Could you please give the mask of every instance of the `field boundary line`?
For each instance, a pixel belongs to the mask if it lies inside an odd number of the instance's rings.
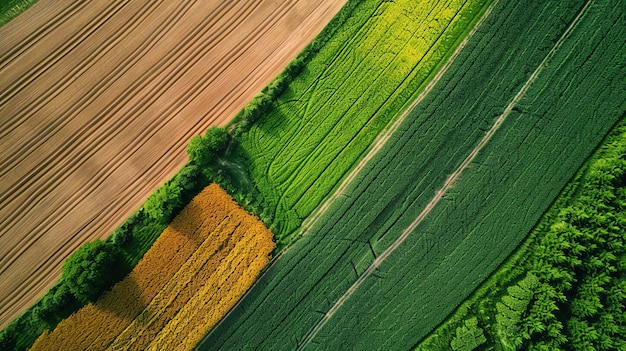
[[[328,198],[303,222],[301,232],[297,237],[301,237],[309,233],[313,226],[339,196],[343,195],[347,188],[370,160],[378,153],[409,114],[432,90],[449,68],[470,39],[488,16],[499,0],[495,0],[485,12],[481,18],[461,42],[446,62],[426,86],[422,92],[405,108],[403,113],[389,126],[385,128],[383,132],[377,136],[368,152],[342,182],[333,195]]]
[[[449,176],[442,187],[435,194],[435,195],[422,211],[415,219],[402,233],[395,242],[391,245],[379,256],[374,261],[345,293],[336,302],[332,307],[317,324],[298,347],[297,350],[299,351],[306,347],[319,331],[334,314],[343,304],[370,275],[406,240],[411,233],[431,211],[438,203],[479,153],[490,140],[512,111],[514,106],[522,99],[539,74],[545,66],[547,62],[561,45],[586,11],[593,0],[588,0],[555,44],[534,71],[522,87],[507,106],[503,112],[497,119],[478,144],[470,153],[457,169]],[[485,13],[484,16],[473,30],[477,28],[488,15],[493,7],[499,1],[496,0]],[[408,112],[404,112],[403,117]]]
[[[377,136],[367,154],[348,175],[342,182],[335,192],[329,197],[306,218],[301,227],[300,232],[295,238],[300,238],[309,233],[311,229],[336,199],[343,194],[349,185],[365,166],[382,148],[404,120],[415,107],[419,103],[429,94],[437,83],[453,63],[461,51],[489,15],[499,0],[494,0],[492,4],[487,8],[480,19],[460,43],[446,62],[429,82],[421,93],[405,108],[403,113],[389,126],[388,126]],[[242,297],[233,307],[213,328],[203,339],[198,345],[202,345],[213,330],[217,329],[221,324],[241,303],[267,273],[286,252],[291,249],[292,245],[297,239],[290,242],[278,255],[271,260],[269,265],[263,270],[254,283]]]

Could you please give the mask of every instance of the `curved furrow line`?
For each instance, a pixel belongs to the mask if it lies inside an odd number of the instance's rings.
[[[338,62],[346,61],[348,56],[354,56],[354,51],[349,49],[355,46],[351,43],[353,43],[361,38],[365,37],[377,26],[369,24],[374,18],[378,17],[377,13],[384,10],[380,8],[388,3],[382,2],[377,5],[375,10],[371,12],[374,14],[368,18],[364,23],[354,34],[349,40],[347,40],[340,50],[324,68],[316,80],[316,84],[313,85],[307,88],[302,95],[308,94],[310,91],[312,96],[317,88],[317,84],[321,80],[326,79],[332,75],[334,70],[336,70],[335,65]],[[354,57],[350,62],[350,69],[344,70],[348,72],[353,72],[360,63]],[[305,116],[310,109],[310,98],[306,106],[302,107],[305,110],[301,113]],[[395,21],[399,18],[394,18],[394,22],[388,24],[389,27],[394,26]],[[383,39],[379,36],[374,47]],[[294,106],[287,111],[293,111]],[[292,138],[288,141],[291,142]],[[368,56],[371,51],[366,56]]]
[[[208,52],[202,60],[197,60],[194,68],[190,70],[183,65],[179,65],[179,61],[185,59],[190,53],[199,54],[197,50],[187,49],[192,45],[203,45],[198,38],[203,38],[209,35],[206,28],[198,28],[198,24],[206,20],[205,14],[219,6],[233,6],[231,2],[220,2],[211,7],[197,5],[181,21],[181,25],[165,37],[165,45],[158,44],[146,57],[150,60],[150,65],[143,65],[149,72],[145,74],[144,70],[133,69],[123,78],[108,88],[101,88],[103,83],[100,78],[117,68],[117,63],[123,61],[128,51],[135,50],[143,40],[160,22],[167,15],[162,11],[154,11],[161,16],[152,15],[145,23],[150,27],[144,27],[143,35],[141,40],[135,40],[132,46],[125,51],[115,48],[102,58],[101,63],[107,57],[115,57],[115,65],[110,62],[105,69],[94,66],[96,77],[91,84],[88,80],[92,75],[90,71],[86,71],[72,87],[67,89],[64,94],[71,92],[76,96],[70,100],[63,101],[62,95],[54,99],[50,105],[40,110],[39,115],[44,111],[48,111],[44,123],[51,119],[61,110],[66,110],[71,114],[76,111],[75,121],[89,123],[89,127],[83,128],[82,124],[73,123],[57,129],[48,129],[54,136],[48,139],[48,149],[60,156],[66,156],[89,155],[81,152],[70,143],[66,143],[67,138],[79,142],[81,148],[99,148],[81,135],[74,133],[75,129],[82,128],[82,132],[100,132],[104,127],[97,127],[98,119],[108,117],[111,123],[117,123],[119,119],[135,118],[133,124],[117,125],[117,136],[107,141],[107,145],[95,154],[91,155],[78,171],[69,172],[63,181],[51,182],[47,178],[62,168],[68,170],[77,166],[65,167],[68,163],[58,158],[47,158],[60,166],[52,171],[41,165],[46,163],[44,159],[47,152],[33,153],[28,160],[22,161],[12,174],[8,173],[7,179],[17,183],[24,178],[22,173],[26,173],[32,168],[38,168],[42,173],[31,173],[31,175],[39,176],[41,181],[46,181],[48,185],[56,185],[55,190],[47,194],[45,198],[33,198],[31,193],[35,188],[31,187],[9,205],[22,205],[22,199],[31,195],[31,199],[39,203],[39,207],[30,209],[31,218],[25,217],[15,224],[13,230],[21,231],[25,234],[30,234],[31,223],[35,225],[59,206],[66,209],[56,212],[65,217],[53,225],[45,224],[49,229],[45,234],[38,237],[29,252],[25,252],[6,273],[3,277],[7,277],[1,288],[3,294],[12,293],[17,290],[26,291],[19,300],[12,300],[11,305],[20,309],[29,301],[33,301],[44,289],[57,279],[60,265],[54,266],[57,262],[61,262],[64,256],[74,250],[66,250],[68,246],[79,245],[82,241],[91,239],[96,236],[101,237],[103,233],[93,232],[93,228],[103,228],[101,222],[108,221],[118,221],[122,219],[119,215],[114,213],[110,217],[108,212],[111,207],[119,207],[131,210],[142,200],[130,199],[127,195],[121,196],[117,192],[132,192],[142,196],[159,183],[170,173],[174,172],[173,168],[182,163],[186,157],[184,151],[186,140],[181,134],[189,133],[187,127],[193,130],[195,135],[203,123],[210,123],[216,120],[225,120],[224,116],[211,115],[204,107],[201,100],[207,99],[212,102],[225,101],[224,95],[245,96],[240,92],[231,91],[233,85],[242,86],[239,77],[255,77],[249,70],[258,68],[248,61],[231,57],[234,62],[233,67],[235,71],[227,73],[227,77],[218,78],[212,85],[208,81],[203,84],[195,84],[195,77],[204,74],[203,68],[213,67],[215,61],[222,57],[221,53],[230,54],[233,44],[240,40],[246,39],[245,32],[257,30],[258,24],[277,7],[284,2],[267,1],[261,1],[260,10],[255,12],[251,21],[239,26],[246,30],[234,30],[231,39],[227,39],[212,52]],[[256,50],[249,49],[245,55],[255,56],[255,61],[262,61],[265,57],[267,51],[274,51],[275,60],[270,59],[270,64],[274,63],[274,70],[278,70],[278,61],[293,53],[293,45],[279,46],[284,34],[295,42],[319,28],[322,22],[312,19],[302,23],[300,19],[315,7],[305,4],[301,1],[297,1],[293,15],[288,13],[283,21],[272,30],[265,34],[264,39],[252,40],[260,49]],[[135,147],[130,160],[119,160],[125,163],[107,178],[100,172],[97,182],[102,181],[101,189],[90,192],[89,197],[82,199],[82,205],[69,207],[65,202],[81,200],[74,198],[67,200],[66,196],[75,192],[84,183],[92,180],[91,175],[101,167],[115,167],[116,161],[107,162],[111,154],[116,157],[118,150],[123,150],[126,145],[134,141],[136,132],[146,132],[155,136],[148,143],[141,148]],[[97,42],[125,24],[122,14],[126,13],[129,19],[135,14],[126,9],[134,9],[143,4],[130,2],[128,6],[111,20],[101,31],[93,34],[80,48],[88,46],[92,49],[97,49]],[[86,55],[90,53],[79,50],[74,50],[73,54],[67,55],[66,60],[72,58],[71,66],[66,65],[54,67],[43,76],[50,84],[54,83],[53,79],[57,78],[53,73],[60,73],[70,69],[77,63],[81,63],[77,55]],[[75,23],[72,28],[77,31],[81,29],[89,19],[96,17],[94,13],[108,6],[108,2],[98,2],[99,8],[90,14],[79,14],[70,20]],[[33,84],[18,94],[19,100],[15,99],[10,101],[9,106],[0,106],[1,113],[6,113],[10,108],[18,103],[23,105],[24,93],[38,90],[46,91]],[[143,84],[135,84],[135,77],[149,78],[150,82],[146,84],[139,90],[140,94],[130,94],[133,98],[127,98],[122,94],[131,92],[126,87],[139,87]],[[153,99],[157,102],[151,106],[137,102],[147,94],[151,97],[157,89],[169,89],[168,95],[160,94]],[[92,100],[84,99],[85,109],[73,101],[83,98],[84,92],[91,94],[98,94],[99,89],[106,90],[100,97]],[[16,130],[25,132],[29,138],[39,132],[44,125],[34,123],[35,129],[29,131],[25,126],[33,123],[33,119]],[[37,22],[39,26],[52,16],[56,16],[62,9],[55,6],[52,12],[50,8],[46,8],[47,16],[43,17],[39,15]],[[27,51],[46,48],[52,51],[58,46],[57,41],[51,42],[42,41]],[[35,289],[14,289],[22,279],[19,275],[24,276],[41,278],[25,283]],[[176,118],[152,122],[153,117],[160,118],[160,115],[173,111],[181,111]],[[15,235],[4,235],[2,247],[6,248],[13,245],[13,241],[18,241]],[[194,93],[176,99],[180,92],[184,92],[193,85],[193,89],[204,89],[201,95]],[[154,163],[146,177],[142,176],[140,181],[135,180],[137,171]],[[224,32],[225,22],[237,21],[235,19],[215,19],[220,24],[216,27]],[[168,69],[176,70],[181,68],[186,71],[185,76],[179,76],[168,74]],[[209,105],[210,109],[216,111],[227,110],[229,107]],[[123,109],[118,109],[108,102],[115,100],[123,105]],[[172,78],[179,82],[174,85],[168,85],[165,81]],[[211,89],[219,89],[215,99],[211,99]],[[168,152],[167,157],[156,150],[160,146]],[[237,105],[242,102],[226,101],[225,106]],[[142,115],[127,115],[132,110],[141,111]],[[179,5],[179,2],[167,6],[168,12]],[[246,96],[250,96],[256,88],[248,88]],[[9,209],[2,204],[0,210],[6,214]],[[69,191],[64,194],[59,192],[64,187],[68,187]],[[95,214],[101,204],[107,208]],[[242,11],[234,10],[236,17],[241,16]],[[197,118],[207,116],[204,121],[197,122]],[[75,33],[67,33],[63,38],[64,40]],[[38,98],[40,94],[30,94],[33,99]],[[39,59],[31,58],[33,64],[38,63]],[[169,48],[174,47],[185,48],[184,51]],[[178,106],[169,106],[169,102],[178,103]],[[196,38],[186,34],[196,32]],[[324,13],[331,13],[321,9],[317,14]],[[55,102],[59,102],[59,108],[54,109]],[[120,23],[113,28],[109,23]],[[264,66],[262,71],[266,72],[270,69]],[[106,159],[102,160],[100,155],[107,155]],[[109,153],[109,146],[116,150]],[[242,42],[240,50],[246,50]],[[173,155],[173,151],[181,153],[181,155]],[[47,272],[45,277],[40,275],[43,271]],[[65,0],[68,5],[73,5],[71,1]],[[41,264],[40,260],[46,260],[47,263]],[[40,145],[41,151],[47,145]],[[103,229],[109,231],[113,226]],[[16,136],[14,131],[9,137]],[[242,4],[248,0],[239,0]],[[169,95],[174,95],[174,99],[170,99]],[[24,142],[28,142],[28,138],[23,138]],[[154,180],[154,184],[145,184]],[[167,144],[160,142],[160,140],[167,141]],[[6,240],[10,245],[3,245]],[[336,4],[329,7],[337,8]],[[14,67],[17,62],[8,67]],[[152,62],[161,64],[155,66]],[[82,92],[80,86],[85,86]],[[214,34],[213,38],[220,38]],[[125,170],[132,171],[132,175]],[[125,188],[128,183],[130,189]],[[142,67],[139,61],[137,66]],[[22,268],[16,269],[20,264]],[[102,32],[107,32],[103,37]],[[230,14],[223,18],[229,18]],[[262,80],[268,80],[267,76]],[[124,131],[118,130],[124,127]],[[100,137],[97,133],[94,137]],[[172,127],[176,128],[171,132]],[[77,112],[82,109],[82,113]],[[189,121],[186,125],[185,120]],[[219,88],[210,88],[214,86]],[[97,83],[98,87],[94,88]]]
[[[332,98],[339,94],[342,90],[341,88],[350,83],[345,78],[342,82],[327,99],[325,99],[323,104],[317,108],[318,110],[328,106],[332,102]],[[384,35],[380,35],[376,41],[376,43],[372,45],[372,48],[363,59],[355,63],[348,71],[353,72],[360,66],[364,65],[364,61],[371,55],[374,47],[378,46],[381,41],[385,39]],[[290,163],[284,161],[282,165],[272,162],[266,171],[268,174],[277,173],[286,173],[283,171],[272,171],[273,167],[285,167]],[[422,25],[428,25],[428,21],[436,8],[430,6],[428,15],[425,18],[416,28],[422,28]],[[292,141],[297,140],[297,136],[295,133],[281,149],[286,150],[293,149],[294,145],[291,145]],[[388,32],[389,28],[392,28],[399,17],[395,17],[393,22],[389,23],[385,31],[385,35]],[[303,115],[306,115],[311,108],[310,104],[307,104],[304,108]],[[332,70],[332,66],[328,66],[324,71],[324,72]],[[300,130],[311,130],[306,128],[306,123]],[[356,40],[359,36],[354,36],[350,41]],[[302,161],[297,163],[301,165],[306,164],[306,162]],[[276,156],[273,160],[278,160],[282,158]],[[338,54],[333,61],[334,61],[340,58]],[[358,31],[366,30],[364,26]],[[351,52],[345,52],[346,57]],[[313,158],[309,153],[308,159]],[[288,172],[290,173],[297,174],[297,172]],[[336,130],[336,126],[332,128]],[[371,18],[377,17],[375,15]],[[414,32],[417,33],[418,29]]]
[[[5,105],[8,101],[25,87],[34,81],[51,67],[56,64],[79,45],[99,28],[125,7],[131,0],[114,2],[88,25],[84,27],[70,40],[66,42],[49,55],[42,61],[34,67],[26,74],[22,76],[0,92],[0,106]],[[0,125],[0,129],[4,130],[7,123],[12,122],[12,118]],[[2,133],[0,137],[2,137],[6,134]]]
[[[298,138],[298,133],[295,133],[280,147],[280,151],[276,155],[265,171],[268,174],[284,173],[279,169],[289,164],[291,162],[286,161],[281,164],[277,163],[281,159],[280,154],[284,152],[291,155],[291,151],[295,147],[294,142],[297,142]],[[331,95],[318,107],[318,111],[332,103],[332,99],[342,91],[346,91],[343,87],[348,84],[348,79],[344,79]],[[353,72],[360,66],[366,65],[365,61],[373,52],[372,48],[363,58],[363,59],[353,64],[348,71]],[[349,45],[344,45],[345,49],[341,50],[340,54],[335,57],[335,60],[338,60],[345,56],[352,54],[352,52],[348,51]],[[311,98],[305,106],[299,107],[298,110],[304,110],[300,113],[305,117],[311,107],[310,104]],[[303,122],[301,130],[303,131],[314,130],[318,127],[313,125],[312,128],[306,128],[314,122]],[[324,69],[320,76],[324,75],[328,71],[332,71],[333,67],[334,66],[330,65]],[[393,22],[388,24],[385,33],[394,25],[399,18],[394,18]],[[383,36],[378,36],[373,47],[377,46],[383,40]],[[348,43],[358,40],[359,36],[355,34]],[[370,29],[363,26],[357,33]],[[305,95],[312,89],[317,89],[313,86],[309,89],[305,90]],[[292,178],[298,172],[293,172]],[[293,112],[296,114],[301,114],[298,112]],[[350,62],[354,62],[357,60],[353,60]],[[311,90],[311,94],[315,93]]]
[[[418,68],[425,58],[431,54],[435,46],[441,39],[445,32],[462,9],[461,7],[451,19],[435,41],[435,44],[430,47],[413,67],[410,73],[403,78],[401,82],[399,82],[398,87],[403,86]],[[351,140],[342,151],[339,152],[331,161],[327,163],[321,173],[324,173],[340,156],[344,150],[348,149],[353,140]],[[321,176],[316,178],[298,198],[295,203],[296,203],[302,200],[308,190],[314,186],[322,178]],[[391,94],[377,109],[372,115],[372,117],[379,113],[393,97]],[[370,118],[358,131],[356,135],[361,134],[367,125],[371,122],[372,118]],[[432,67],[434,68],[438,67],[442,60]],[[390,68],[393,61],[386,67]],[[350,110],[356,103],[351,105]],[[424,86],[422,82],[421,86]],[[349,170],[345,172],[349,173]],[[428,74],[432,73],[432,71]],[[392,120],[391,124],[393,124]]]
[[[321,72],[316,79],[316,83],[320,80],[325,73],[332,71],[333,64],[341,57],[346,56],[350,54],[349,49],[352,43],[362,36],[360,33],[365,30],[369,30],[371,26],[368,26],[367,23],[372,20],[375,16],[370,16],[365,22],[354,34],[351,38],[346,41],[346,45],[343,45],[339,51],[333,58],[327,66]],[[301,95],[309,94],[310,91],[315,90],[317,84],[313,84],[306,88]],[[290,112],[294,110],[300,108],[293,104],[286,112]],[[267,166],[268,167],[262,171],[269,175],[271,164]],[[375,12],[379,10],[383,3],[379,3],[374,11]],[[288,139],[288,143],[293,139]]]
[[[31,187],[35,182],[38,174],[44,174],[50,170],[53,166],[45,166],[54,163],[53,160],[60,159],[67,159],[70,152],[77,148],[79,144],[86,140],[108,122],[105,116],[111,116],[116,114],[134,98],[140,91],[145,90],[146,86],[154,81],[161,74],[172,67],[176,59],[194,55],[186,55],[196,42],[199,36],[203,34],[206,29],[204,26],[199,26],[193,35],[175,48],[162,60],[148,71],[130,87],[119,94],[117,98],[108,103],[100,112],[96,114],[92,120],[78,130],[69,138],[53,153],[43,160],[37,168],[24,175],[19,183],[13,186],[14,189],[22,189]],[[12,189],[7,189],[0,194],[0,204],[13,200],[17,193]],[[222,12],[212,14],[206,18],[204,25],[214,25],[213,20],[217,21],[221,18]],[[170,76],[167,76],[159,81],[161,84],[173,83]],[[5,224],[0,221],[0,227]],[[107,131],[113,128],[108,127]],[[224,8],[220,6],[220,11]],[[172,75],[176,73],[168,73]]]
[[[249,38],[244,48],[238,46],[235,52],[228,57],[224,58],[214,68],[204,75],[205,79],[204,83],[201,81],[189,89],[186,94],[179,98],[176,104],[171,105],[171,107],[160,115],[170,118],[160,119],[158,124],[144,130],[144,133],[135,140],[143,142],[134,142],[126,151],[130,154],[134,154],[158,133],[170,120],[188,104],[188,102],[196,98],[208,85],[214,81],[216,77],[220,76],[225,70],[220,67],[227,67],[244,53],[241,51],[249,49],[256,41]],[[198,131],[192,129],[192,131],[178,138],[174,145],[173,149],[183,151],[189,138]],[[175,160],[166,163],[160,159],[166,158],[166,155],[162,155],[157,162],[150,167],[150,170],[156,167],[161,168],[160,172],[168,168],[168,163],[174,164]],[[194,124],[194,129],[200,129],[205,127],[203,126],[198,127],[199,124],[210,124],[207,122],[203,123],[201,121]],[[106,174],[98,174],[98,177],[107,177],[109,172]],[[114,171],[117,167],[108,167],[107,170]],[[258,39],[265,31],[256,36]],[[276,13],[280,17],[284,13]],[[198,87],[202,82],[202,88]],[[120,163],[126,161],[120,159]],[[234,59],[232,55],[237,55]],[[205,53],[201,53],[201,56]]]
[[[63,159],[71,159],[75,161],[66,164],[60,169],[54,171],[56,176],[46,182],[46,184],[39,186],[40,190],[35,193],[30,195],[28,199],[21,204],[17,212],[21,218],[14,218],[13,224],[3,224],[3,226],[10,230],[16,221],[27,216],[29,211],[41,200],[37,201],[33,204],[33,198],[43,199],[57,186],[64,180],[64,175],[72,172],[83,164],[101,149],[88,148],[74,152],[78,147],[77,143],[68,143],[76,146],[69,151],[75,157],[63,157]],[[118,168],[123,161],[118,156],[112,160],[115,165],[102,170],[92,177],[90,182],[82,186],[80,190],[71,197],[69,203],[77,203],[89,194],[85,191],[85,188],[89,189],[95,183],[100,183],[96,179],[104,179]],[[93,140],[93,144],[101,146],[107,144],[130,124],[125,118],[114,125],[108,127]],[[61,220],[60,213],[67,212],[65,207],[58,207],[49,218],[49,223],[41,222],[34,228],[33,233],[39,233],[44,232]],[[140,143],[139,140],[148,140],[154,133],[147,137],[145,135],[155,129],[154,123],[150,128],[144,129],[144,133],[134,140],[136,142],[130,145],[125,150],[132,149],[134,152],[123,152],[117,155],[132,155],[145,141]],[[141,115],[150,105],[155,100],[162,95],[160,94],[149,101],[141,101],[130,114],[131,116]],[[14,261],[16,256],[11,254],[0,259],[0,265],[3,265],[6,260]],[[166,77],[163,81],[169,83],[165,90],[174,83],[174,79],[169,79]],[[21,241],[17,246],[19,251],[23,251],[24,246]],[[186,70],[180,69],[173,72],[182,74]],[[159,124],[159,128],[167,122],[155,121]],[[115,105],[119,109],[111,114],[115,114],[121,109],[120,105]],[[230,28],[236,27],[239,23],[233,23]],[[88,131],[83,134],[90,135],[94,132]],[[246,16],[237,18],[242,20],[248,17]],[[248,15],[253,12],[251,10]]]
[[[90,69],[104,56],[111,50],[119,44],[151,14],[164,0],[145,2],[137,12],[138,16],[134,16],[132,20],[128,21],[112,35],[105,40],[96,50],[94,50],[69,72],[64,75],[47,89],[46,92],[33,101],[29,102],[27,106],[11,116],[7,121],[10,125],[0,133],[0,138],[4,137],[26,122],[31,118],[40,110],[49,104],[53,99],[62,94],[64,90],[70,86],[77,78],[82,75]],[[59,56],[35,77],[26,84],[29,84],[52,67],[63,60],[64,56],[75,49],[94,32],[91,32],[80,41],[67,50],[63,56]],[[117,13],[117,11],[105,20],[105,23]],[[0,167],[5,168],[6,160]],[[19,154],[19,152],[10,152],[14,155]],[[100,25],[92,30],[97,31]],[[17,92],[8,98],[14,97]],[[59,124],[62,122],[54,122]]]
[[[388,3],[381,2],[373,12],[374,13],[346,44],[339,54],[335,56],[325,68],[320,75],[320,80],[327,79],[336,68],[334,63],[346,61],[348,56],[355,56],[354,51],[345,51],[352,47],[351,43],[361,38],[369,36],[372,31],[378,26],[374,25],[368,25],[367,23],[380,16],[378,12],[386,11],[380,7]],[[362,60],[358,60],[354,57],[349,61],[350,68],[341,70],[347,72],[354,72],[372,53],[374,49],[380,42],[384,40],[384,37],[400,17],[395,17],[393,22],[387,23],[387,27],[385,31],[382,35],[376,35],[377,39],[375,43]],[[422,28],[423,25],[427,25],[427,20],[436,8],[429,6],[429,13],[419,22],[415,24],[415,28]],[[304,108],[303,115],[307,115],[312,108],[311,102],[315,99],[309,99]],[[338,94],[344,84],[342,84],[336,89],[334,89],[328,100]],[[320,108],[326,106],[328,101],[325,99],[325,103],[320,106]],[[297,130],[306,130],[306,125],[301,128]],[[287,149],[294,146],[292,145],[282,148]],[[316,92],[312,91],[311,96]],[[312,90],[317,90],[315,86]],[[309,92],[308,88],[305,92]],[[363,34],[359,33],[366,32]]]
[[[322,140],[305,158],[300,164],[294,174],[296,174],[302,170],[311,159],[315,159],[318,153],[314,152],[324,145],[324,140],[330,138],[333,131],[338,130],[339,126],[335,124],[323,138]],[[443,30],[439,34],[437,38],[429,48],[415,64],[411,72],[413,72],[428,55],[439,41],[445,31],[453,21],[456,16],[456,13],[450,20]],[[352,103],[348,108],[345,113],[349,113],[365,95],[369,90],[374,89],[375,84],[371,84],[361,95],[361,96]],[[373,82],[375,82],[386,73],[386,71],[403,50],[399,50],[395,55],[394,58],[387,63],[385,70],[381,70],[378,75],[374,78]],[[420,33],[420,26],[413,33],[411,37],[407,39],[402,48],[406,47],[412,38]],[[372,116],[372,117],[394,96],[392,95],[388,96],[379,108]],[[363,124],[357,133],[357,135],[361,133],[369,123],[372,119],[370,118],[367,123]],[[288,191],[284,191],[279,200],[279,203],[284,202],[285,195]],[[399,86],[403,85],[410,75],[406,75],[398,85]],[[298,185],[291,182],[287,189],[287,190],[296,188]],[[322,172],[326,171],[332,163],[328,162],[324,167]],[[301,200],[304,197],[305,191],[297,198],[296,202]],[[430,16],[434,11],[440,8],[433,8],[428,16]],[[307,190],[311,188],[316,181],[307,186]],[[333,160],[337,158],[342,153],[340,152],[334,156]],[[285,206],[285,208],[293,208],[293,206]]]
[[[366,165],[383,147],[392,135],[397,131],[399,127],[416,105],[422,101],[432,90],[452,64],[470,39],[489,15],[495,5],[500,0],[494,0],[471,31],[468,33],[445,63],[438,71],[436,75],[431,79],[422,91],[403,111],[399,117],[394,120],[392,124],[385,128],[376,138],[363,158],[359,162],[342,181],[334,191],[331,196],[325,199],[303,222],[295,238],[292,243],[298,238],[307,235],[335,200],[344,194],[348,187],[354,180]],[[267,273],[271,271],[276,264],[287,251],[291,249],[291,245],[287,245],[284,249],[277,254],[257,278],[255,282],[239,300],[235,306],[213,327],[215,331],[246,298]]]
[[[195,2],[182,2],[174,14],[165,21],[136,49],[130,52],[122,63],[104,77],[77,101],[66,109],[59,112],[59,116],[65,116],[61,119],[52,121],[38,134],[49,136],[55,135],[64,127],[71,124],[82,111],[99,97],[110,87],[141,61],[148,53],[187,12]],[[10,156],[0,162],[0,177],[13,170],[24,159],[37,152],[39,148],[47,143],[48,138],[32,138],[27,143],[20,145],[18,151],[10,153]],[[96,64],[106,54],[114,47],[112,46],[105,51],[101,51],[98,57],[88,59],[92,63],[76,74],[81,75]],[[27,110],[20,120],[25,120],[39,111],[49,101],[45,101],[33,112],[34,107]],[[49,91],[54,91],[54,95],[49,100],[62,93],[61,89],[53,88]],[[115,42],[115,46],[130,33],[128,33]],[[129,31],[134,29],[142,22],[138,22]],[[64,89],[73,82],[69,82],[61,88]]]
[[[241,99],[245,94],[244,88],[248,82],[252,81],[258,85],[263,83],[260,77],[268,76],[267,72],[272,69],[264,64],[269,62],[269,56],[258,66],[264,68],[261,70],[251,71],[233,88],[203,115],[203,117],[190,128],[190,132],[178,139],[174,147],[169,149],[175,154],[182,154],[186,146],[187,142],[192,136],[202,132],[210,125],[213,125],[218,119],[222,115],[234,105],[236,100]],[[90,227],[89,230],[94,231],[102,230],[111,226],[117,222],[116,215],[121,212],[126,213],[135,209],[122,210],[127,201],[127,197],[137,197],[142,191],[146,184],[158,184],[165,173],[179,162],[176,159],[168,158],[164,155],[147,170],[146,175],[153,175],[148,178],[142,178],[142,183],[136,182],[125,189],[127,196],[119,196],[107,207],[107,211],[100,211],[101,219],[93,223],[99,223],[97,227]]]
[[[8,64],[12,63],[16,58],[24,54],[24,52],[39,42],[42,38],[46,36],[80,11],[91,2],[94,0],[90,0],[88,1],[78,1],[74,2],[69,6],[64,9],[55,16],[49,19],[46,24],[34,31],[25,38],[20,43],[1,55],[0,56],[0,71],[5,68]]]
[[[315,159],[315,156],[312,151],[303,156],[305,158],[294,159],[298,154],[291,154],[287,160],[278,162],[281,157],[277,156],[267,165],[266,174],[270,175],[283,174],[290,174],[285,180],[278,183],[281,186],[287,183],[287,189],[281,190],[276,201],[277,204],[274,215],[278,218],[277,213],[282,209],[278,206],[283,202],[285,196],[290,188],[294,186],[293,181],[296,177],[298,173],[302,171],[310,160]],[[333,104],[333,98],[341,92],[339,91],[346,91],[345,86],[350,84],[350,80],[346,79],[341,82],[339,87],[325,100],[318,110],[319,111]],[[290,153],[288,150],[298,146],[292,144],[299,138],[300,132],[298,131],[290,136],[283,146],[281,146],[278,155],[284,152]],[[320,145],[325,139],[329,138],[331,133],[339,128],[339,125],[335,124],[325,134],[317,145]],[[310,125],[311,121],[302,123],[302,130],[315,130],[317,127]],[[356,64],[353,69],[357,67],[365,65],[365,58]],[[303,116],[305,116],[309,106],[305,106]],[[298,164],[295,168],[289,168],[292,163]],[[377,44],[383,39],[379,38]],[[370,50],[366,57],[372,52]],[[344,112],[345,113],[349,112],[349,109]],[[313,146],[313,151],[317,148]],[[357,101],[355,100],[351,106]]]

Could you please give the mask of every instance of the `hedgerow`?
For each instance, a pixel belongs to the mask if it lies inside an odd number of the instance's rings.
[[[128,274],[167,226],[189,201],[212,180],[211,167],[214,167],[216,155],[225,149],[229,140],[224,129],[210,128],[204,136],[197,136],[193,139],[200,144],[190,144],[189,152],[192,159],[186,164],[169,180],[151,194],[143,205],[122,224],[104,241],[97,244],[119,252],[108,266],[116,269],[109,269],[98,264],[89,266],[91,271],[84,271],[85,276],[97,276],[102,275],[109,280],[106,285],[101,285],[99,279],[87,280],[85,285],[81,288],[87,295],[75,294],[76,290],[68,280],[74,281],[74,277],[67,274],[68,269],[64,269],[64,273],[59,282],[54,286],[37,302],[0,332],[0,349],[23,350],[29,347],[42,332],[53,329],[62,320],[76,311],[88,301],[96,299],[108,288]],[[92,243],[86,243],[67,259],[69,263],[79,258]],[[201,159],[193,158],[200,152],[205,152],[210,155]]]
[[[237,136],[248,129],[253,122],[261,116],[259,107],[276,98],[294,78],[298,76],[313,56],[333,35],[351,15],[359,1],[349,0],[329,24],[285,69],[271,84],[267,87],[225,128],[211,128],[202,136],[196,136],[190,142],[187,152],[191,160],[172,178],[154,192],[139,209],[129,216],[105,241],[121,249],[121,255],[118,273],[122,276],[129,273],[170,222],[187,203],[202,189],[213,181],[222,185],[246,210],[261,216],[267,224],[270,217],[255,199],[256,193],[249,187],[240,185],[237,181],[237,177],[228,173],[228,166],[234,164],[223,157],[223,153],[233,141],[232,137]],[[62,279],[31,307],[0,331],[0,349],[26,350],[44,330],[51,330],[62,320],[83,306],[69,290]]]

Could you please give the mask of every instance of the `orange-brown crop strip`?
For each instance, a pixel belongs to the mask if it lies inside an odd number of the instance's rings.
[[[274,247],[271,234],[258,219],[244,211],[218,186],[213,184],[206,188],[190,202],[163,233],[131,273],[94,304],[90,304],[60,323],[54,331],[42,335],[33,346],[32,350],[65,349],[146,349],[157,337],[177,328],[172,322],[194,326],[188,333],[179,333],[177,340],[193,346],[215,322],[203,323],[209,320],[184,311],[202,312],[212,316],[223,316],[246,291],[269,260],[269,255]],[[195,321],[189,321],[182,317],[187,315]],[[215,298],[224,295],[225,299]]]
[[[178,313],[159,334],[149,346],[147,350],[160,350],[176,348],[183,350],[192,350],[202,338],[237,302],[245,293],[269,261],[268,253],[272,251],[274,247],[271,234],[262,224],[258,223],[239,231],[245,231],[245,237],[236,243],[235,247],[222,262],[218,264],[214,272],[206,281],[203,287]]]
[[[238,213],[230,213],[210,235],[210,240],[205,240],[195,253],[184,263],[178,271],[148,305],[144,309],[140,315],[132,321],[128,327],[120,333],[110,347],[117,350],[132,346],[131,349],[143,350],[154,337],[189,300],[202,286],[210,275],[215,271],[215,267],[209,267],[211,262],[219,265],[236,243],[242,239],[242,235],[237,235],[236,229],[241,225],[242,219]]]

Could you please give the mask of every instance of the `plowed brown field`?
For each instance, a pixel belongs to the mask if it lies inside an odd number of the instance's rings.
[[[224,125],[314,37],[346,1],[316,0],[245,0],[221,1],[41,0],[33,7],[0,29],[0,328],[4,326],[48,289],[59,278],[62,261],[83,242],[105,237],[145,200],[148,194],[169,177],[186,161],[185,148],[189,139],[212,125]]]

